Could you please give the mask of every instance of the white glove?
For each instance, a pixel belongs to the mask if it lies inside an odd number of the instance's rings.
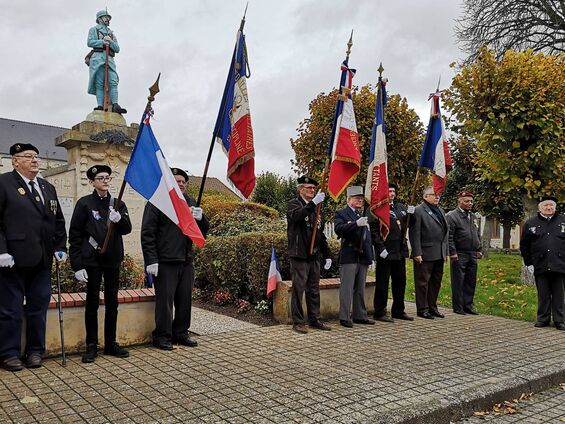
[[[386,248],[380,253],[380,255],[379,256],[384,259],[388,257],[389,254]]]
[[[327,258],[325,261],[324,269],[327,270],[329,270],[332,264],[332,260],[331,258]]]
[[[528,271],[533,275],[534,273],[534,265],[531,265],[527,266]]]
[[[75,272],[75,278],[79,281],[87,283],[88,281],[88,277],[87,273],[85,269],[78,270],[80,271]]]
[[[2,253],[4,254],[0,254],[0,267],[10,267],[10,268],[14,265],[14,261],[13,256],[7,253]]]
[[[357,219],[356,224],[358,227],[362,227],[364,226],[369,227],[368,221],[368,217],[364,216]]]
[[[156,277],[158,276],[158,269],[159,265],[158,263],[154,263],[146,266],[146,272]]]
[[[408,215],[409,214],[413,214],[415,211],[415,206],[411,205],[410,204],[407,208]]]
[[[111,37],[107,35],[103,37],[103,41],[104,45],[108,45],[113,41]]]
[[[120,221],[121,219],[121,214],[117,211],[111,206],[109,208],[109,220],[114,223],[116,223]]]
[[[60,263],[64,263],[65,262],[67,258],[67,254],[63,251],[56,251],[54,255],[55,255],[56,261]]]
[[[325,193],[320,191],[318,191],[318,192],[314,197],[312,200],[312,202],[316,205],[324,201],[325,197]]]
[[[203,212],[202,208],[198,207],[191,207],[192,215],[194,218],[194,219],[199,221],[202,220]]]

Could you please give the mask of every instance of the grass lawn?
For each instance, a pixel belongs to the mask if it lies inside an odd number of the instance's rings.
[[[475,294],[475,305],[480,313],[521,320],[536,321],[537,297],[537,292],[534,285],[524,285],[520,282],[521,256],[512,254],[491,253],[488,258],[479,260],[477,288]],[[451,293],[449,265],[446,264],[440,293],[437,304],[451,309]],[[407,277],[406,300],[415,301],[413,267],[412,261],[407,262]]]

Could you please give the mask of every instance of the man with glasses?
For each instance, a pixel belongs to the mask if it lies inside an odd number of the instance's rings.
[[[318,185],[317,181],[309,177],[303,176],[297,179],[298,197],[289,201],[287,208],[287,222],[288,254],[290,258],[290,267],[292,282],[291,312],[293,323],[293,328],[296,332],[304,334],[308,332],[302,306],[302,300],[305,293],[308,321],[310,328],[328,331],[330,327],[320,321],[320,253],[325,260],[324,270],[330,269],[332,261],[326,238],[323,232],[324,224],[322,217],[316,223],[316,206],[325,200],[325,193],[320,191],[316,192]],[[310,254],[311,239],[315,226],[316,232],[313,252]]]
[[[20,358],[21,354],[21,333],[23,318],[26,320],[25,360],[27,368],[37,368],[41,366],[45,347],[46,313],[51,298],[51,270],[53,255],[58,262],[66,261],[66,234],[64,218],[54,186],[38,176],[39,170],[39,150],[31,144],[15,143],[9,150],[12,160],[13,171],[0,175],[0,366],[10,371],[20,371],[24,365]]]
[[[414,264],[414,272],[416,303],[418,316],[425,319],[444,318],[443,314],[438,311],[437,302],[443,275],[443,267],[448,255],[448,234],[449,230],[444,211],[438,207],[440,195],[434,193],[433,186],[427,186],[423,192],[423,202],[415,210],[409,232],[409,236]]]
[[[96,165],[89,168],[86,173],[88,180],[94,189],[92,193],[79,199],[76,204],[71,221],[69,231],[70,255],[71,266],[77,280],[86,283],[87,291],[85,314],[86,338],[86,351],[81,358],[83,363],[93,363],[97,357],[98,343],[98,311],[101,280],[104,279],[104,297],[105,309],[104,332],[104,354],[124,358],[129,356],[128,351],[119,346],[116,341],[116,329],[118,310],[119,267],[124,256],[123,237],[131,232],[132,226],[125,203],[116,204],[116,200],[109,193],[112,169],[105,165]],[[111,222],[114,226],[105,254],[101,254],[100,250]]]

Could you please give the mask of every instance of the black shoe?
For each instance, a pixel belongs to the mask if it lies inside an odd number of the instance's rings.
[[[127,110],[121,107],[119,104],[116,103],[112,105],[112,112],[116,113],[123,114],[127,113]]]
[[[374,319],[377,321],[386,322],[390,323],[394,322],[392,318],[388,317],[387,315],[384,315],[380,316],[374,316]]]
[[[463,311],[468,314],[475,315],[479,315],[479,314],[475,307],[470,308],[466,309]]]
[[[89,344],[88,343],[86,352],[83,354],[81,359],[83,363],[92,363],[94,362],[96,357],[97,357],[97,345],[95,344]]]
[[[22,370],[24,367],[24,365],[20,359],[16,357],[11,357],[6,359],[1,362],[1,366],[8,371],[14,372]]]
[[[101,111],[103,110],[103,106],[98,106],[93,109],[95,111]]]
[[[456,314],[462,315],[466,315],[466,313],[462,310],[454,310],[452,311]]]
[[[167,341],[153,341],[153,346],[159,349],[167,351],[171,351],[173,350],[173,346],[171,342]]]
[[[425,312],[418,312],[417,315],[419,317],[427,319],[434,319],[434,316],[430,314],[431,313],[427,311]]]
[[[353,327],[353,325],[352,321],[344,320],[340,320],[340,325],[344,327],[351,328]]]
[[[444,318],[446,316],[438,311],[430,310],[429,313],[434,317],[440,318]]]
[[[534,327],[539,328],[545,327],[549,326],[549,322],[545,322],[537,321],[534,325]]]
[[[403,313],[399,315],[392,315],[392,318],[395,319],[410,321],[414,321],[414,318],[410,316],[404,312],[405,313]]]
[[[112,342],[107,345],[105,345],[103,353],[106,355],[114,356],[120,358],[125,358],[129,357],[129,352],[125,349],[121,347],[115,342]]]
[[[31,353],[27,355],[26,362],[26,367],[29,368],[40,368],[42,365],[42,356],[38,353]]]
[[[174,337],[172,343],[186,346],[190,347],[194,347],[198,346],[198,345],[197,341],[192,339],[187,335],[181,337],[175,338]]]
[[[353,323],[367,325],[374,325],[375,323],[375,321],[368,319],[359,320],[353,319]]]
[[[310,323],[309,322],[309,327],[312,328],[324,331],[331,331],[331,327],[330,327],[319,320],[318,321]]]
[[[555,323],[555,328],[558,330],[565,331],[565,323],[559,322],[561,323]]]

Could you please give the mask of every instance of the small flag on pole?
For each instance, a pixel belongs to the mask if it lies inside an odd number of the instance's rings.
[[[250,196],[255,186],[254,161],[254,143],[246,81],[248,77],[247,51],[243,29],[243,19],[242,24],[237,34],[236,44],[231,63],[214,132],[216,139],[221,145],[228,158],[228,164],[227,177],[246,199]]]
[[[135,190],[163,213],[180,228],[184,235],[188,236],[197,246],[201,247],[205,245],[205,240],[198,226],[184,197],[177,184],[159,145],[152,131],[149,121],[151,113],[147,113],[142,121],[136,142],[128,165],[126,170],[124,179]]]
[[[356,123],[353,102],[351,93],[352,89],[352,80],[356,71],[348,67],[348,58],[342,63],[341,72],[340,89],[334,117],[333,130],[328,152],[331,152],[331,163],[328,182],[328,191],[334,200],[337,200],[341,194],[347,187],[357,176],[360,170],[360,151],[359,140]]]
[[[369,205],[372,214],[380,221],[381,237],[385,240],[389,232],[390,224],[390,209],[387,162],[387,153],[384,118],[384,107],[387,101],[386,86],[386,81],[379,77],[376,99],[375,119],[373,125],[371,145],[367,178],[365,188],[365,198]],[[383,70],[381,65],[380,72]]]
[[[441,92],[437,91],[429,96],[432,101],[431,108],[431,114],[426,136],[419,164],[420,167],[430,169],[433,173],[433,184],[434,192],[439,195],[445,187],[448,174],[452,167],[452,161],[449,150],[445,128],[441,115],[439,99]]]
[[[277,284],[278,282],[282,282],[282,278],[279,271],[278,265],[275,248],[272,247],[271,257],[267,285],[267,298],[269,298],[272,292],[276,290]]]

